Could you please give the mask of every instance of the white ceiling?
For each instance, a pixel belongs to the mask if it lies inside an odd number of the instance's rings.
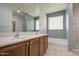
[[[13,10],[17,10],[18,9],[26,13],[28,13],[33,16],[37,16],[40,15],[41,11],[43,13],[49,13],[58,11],[66,9],[66,4],[64,3],[11,3],[6,5],[9,5]]]

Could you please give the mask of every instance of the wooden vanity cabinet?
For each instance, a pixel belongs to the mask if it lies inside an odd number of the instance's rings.
[[[34,49],[35,44],[35,40],[30,40],[29,43],[29,56],[34,56],[34,55],[35,50],[34,52],[35,47]]]
[[[1,48],[0,49],[0,55],[3,56],[43,56],[45,53],[48,47],[48,36],[42,36],[40,37],[35,38],[28,40],[27,40],[24,42],[22,42],[11,45]]]
[[[45,53],[48,48],[48,36],[46,36],[44,37],[45,43],[44,41],[45,47]]]
[[[45,39],[44,41],[44,36],[43,36],[41,37],[40,38],[40,56],[43,56],[45,52],[44,49],[45,49],[44,45]]]
[[[48,35],[40,37],[40,56],[43,56],[48,48]]]
[[[7,56],[25,56],[25,42],[21,43],[19,43],[11,46],[5,47],[1,49],[0,50],[0,55]]]
[[[29,56],[39,56],[39,38],[34,38],[36,39],[33,39],[29,41],[30,45],[29,46]]]
[[[25,56],[28,56],[29,54],[29,43],[30,42],[26,41],[25,48]]]
[[[36,42],[35,45],[35,55],[38,56],[39,56],[40,52],[39,40],[39,38],[38,38],[34,41]]]

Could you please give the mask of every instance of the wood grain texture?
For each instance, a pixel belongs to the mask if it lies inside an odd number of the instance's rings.
[[[30,48],[29,55],[32,56],[39,56],[39,38],[36,38],[30,41],[30,43],[29,50]]]
[[[43,56],[45,52],[44,41],[44,37],[40,37],[40,56]]]
[[[4,47],[0,48],[0,55],[3,56],[43,56],[45,53],[48,47],[48,36],[40,36],[42,37],[33,38],[33,39],[22,42],[11,45]]]
[[[25,54],[25,43],[23,43],[25,42],[21,43],[11,46],[1,49],[0,50],[0,54],[4,54],[6,56],[24,56]]]

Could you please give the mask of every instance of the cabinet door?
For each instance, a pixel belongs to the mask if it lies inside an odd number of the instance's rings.
[[[40,56],[43,56],[45,52],[44,49],[44,37],[40,37]]]
[[[29,56],[34,56],[35,50],[35,40],[32,40],[28,43],[30,43],[29,48]]]
[[[26,53],[25,51],[27,57],[28,55],[29,51],[28,53],[29,42],[27,41],[26,40],[26,44],[25,47],[26,45],[25,49]]]
[[[39,56],[39,38],[34,38],[36,39],[32,39],[30,42],[29,51],[30,49],[29,53],[30,51],[29,55],[32,56]]]
[[[39,38],[35,39],[35,55],[38,56],[39,56],[40,52],[39,47]]]
[[[48,36],[45,36],[45,52],[46,50],[47,48],[48,50]]]
[[[0,54],[4,55],[5,56],[24,56],[25,54],[25,43],[20,43],[15,45],[7,47],[6,47],[2,49],[0,49]]]

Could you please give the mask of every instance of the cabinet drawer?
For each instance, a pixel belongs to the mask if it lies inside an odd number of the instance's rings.
[[[5,51],[6,51],[16,48],[23,46],[25,46],[25,42],[20,42],[22,43],[18,43],[5,47],[1,49],[0,48],[0,52]]]

